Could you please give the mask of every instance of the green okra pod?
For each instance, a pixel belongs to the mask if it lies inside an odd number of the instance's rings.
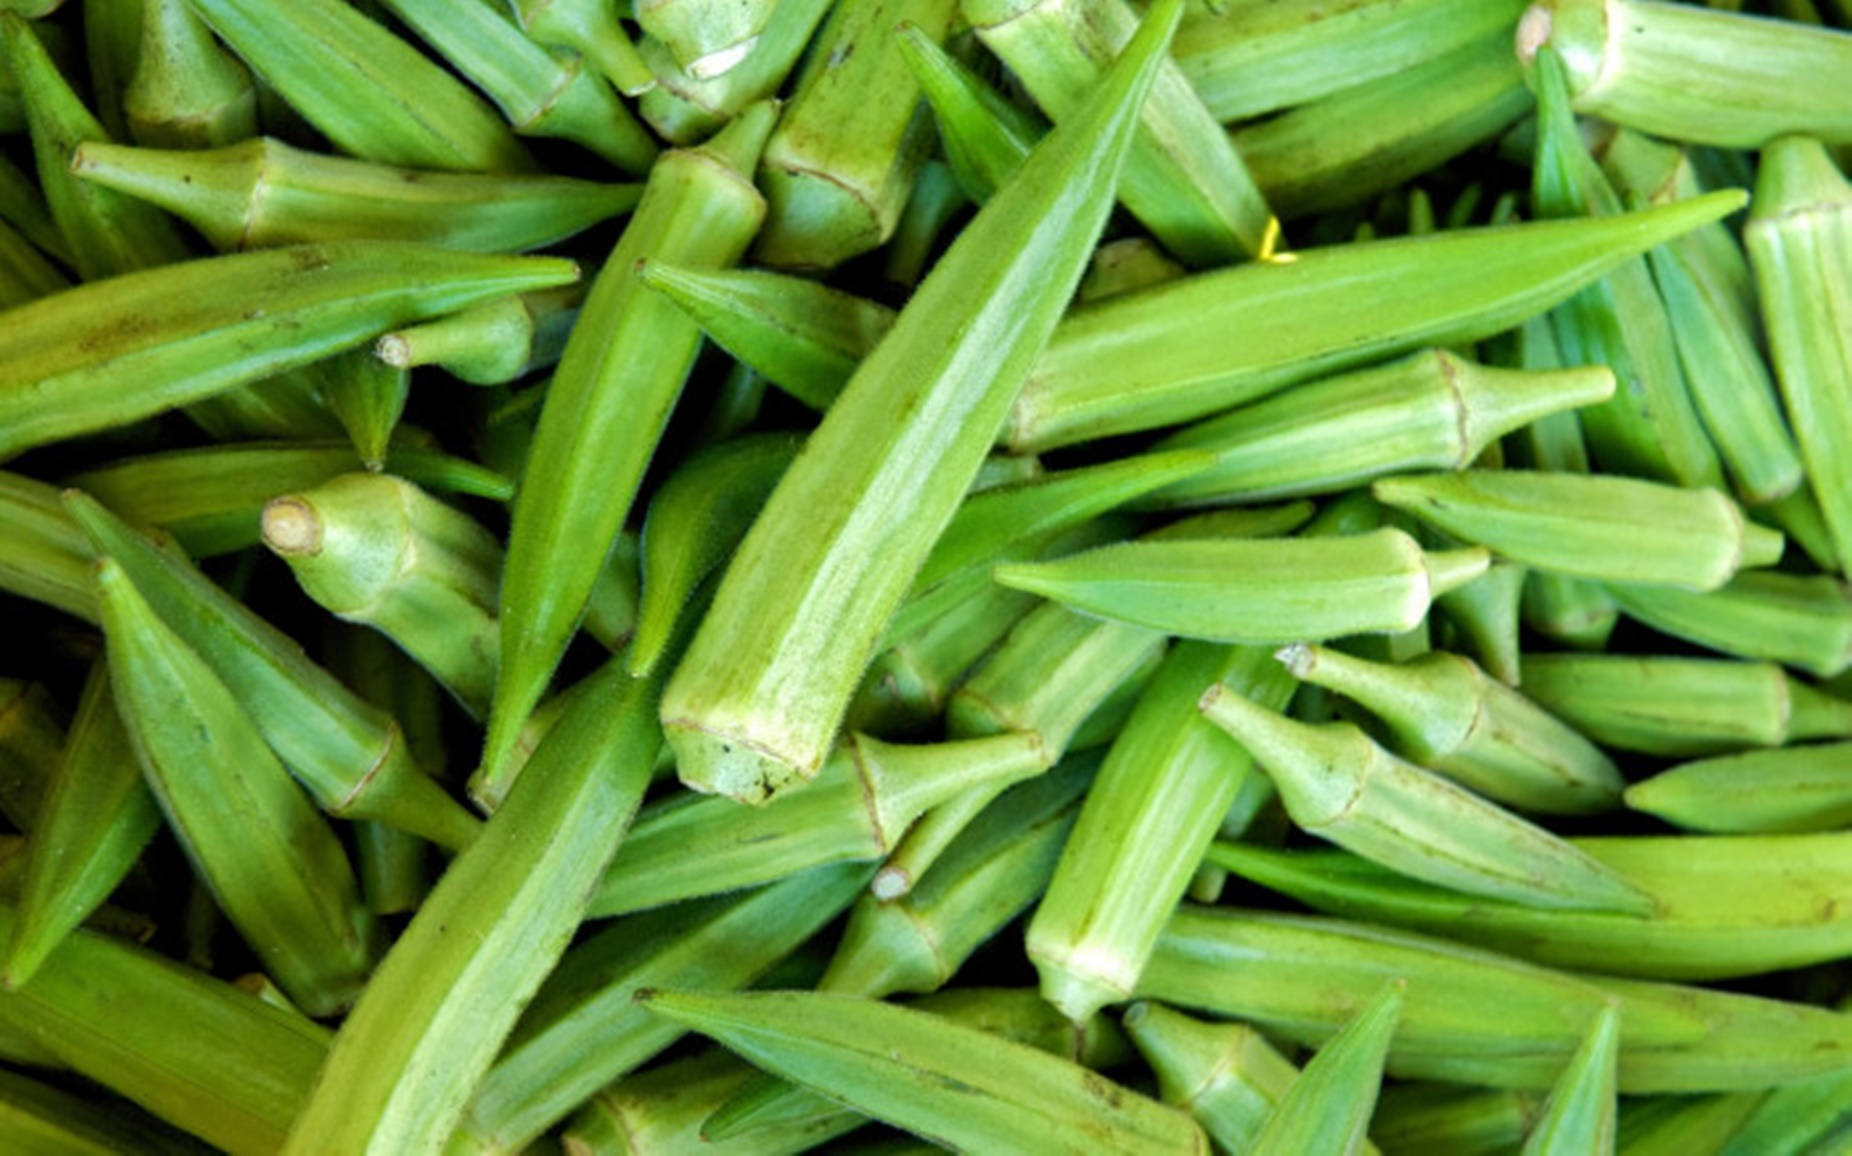
[[[130,523],[163,528],[193,558],[203,558],[259,544],[263,503],[283,493],[318,486],[362,465],[350,446],[324,442],[255,442],[170,451],[121,460],[68,477],[67,484],[88,493]],[[513,497],[513,482],[473,462],[410,446],[394,446],[390,452],[394,474],[423,487],[501,501]]]
[[[1007,735],[958,742],[905,747],[851,735],[812,783],[765,807],[742,813],[732,799],[676,797],[652,806],[640,817],[621,854],[599,885],[589,913],[595,919],[768,882],[793,872],[835,862],[877,859],[887,852],[919,815],[965,789],[989,782],[1010,782],[1042,773],[1050,764],[1035,736]]]
[[[1361,1148],[1382,1081],[1383,1066],[1404,998],[1405,981],[1393,981],[1367,1002],[1332,1038],[1324,1042],[1275,1105],[1254,1141],[1255,1152],[1290,1154],[1357,1151]]]
[[[1058,328],[1013,405],[1004,441],[1016,450],[1038,450],[1205,417],[1292,384],[1435,344],[1452,346],[1502,331],[1555,304],[1627,259],[1742,206],[1740,191],[1723,191],[1618,217],[1486,227],[1296,252],[1222,271],[1192,276],[1076,310]],[[1232,342],[1217,338],[1263,327],[1268,340]]]
[[[165,1125],[157,1119],[122,1102],[103,1099],[93,1094],[81,1096],[11,1071],[0,1072],[0,1141],[13,1151],[24,1153],[70,1153],[74,1156],[113,1156],[131,1153],[146,1153],[150,1156],[201,1156],[210,1151],[202,1143]]]
[[[1485,569],[1489,556],[1481,549],[1424,553],[1412,538],[1398,530],[1384,529],[1349,537],[1260,541],[1224,540],[1139,541],[1110,546],[1050,562],[1005,564],[993,568],[994,580],[1046,596],[1085,613],[1192,638],[1258,644],[1408,630],[1423,620],[1432,597],[1470,580]]]
[[[1535,1093],[1501,1089],[1480,1089],[1408,1081],[1384,1088],[1371,1123],[1371,1134],[1389,1153],[1478,1156],[1510,1151],[1521,1142],[1537,1115],[1541,1097]]]
[[[90,622],[96,621],[97,613],[91,578],[92,552],[81,530],[62,509],[56,488],[20,475],[0,472],[0,571],[0,589],[38,601]]]
[[[477,256],[394,242],[337,242],[197,260],[95,282],[13,309],[0,342],[0,456],[145,417],[169,407],[205,398],[358,345],[390,328],[511,292],[562,284],[577,278],[576,265],[560,259]]]
[[[1605,837],[1574,840],[1575,847],[1628,878],[1654,898],[1656,909],[1650,918],[1588,912],[1547,911],[1447,892],[1341,852],[1282,852],[1218,842],[1209,853],[1210,861],[1324,912],[1458,939],[1548,965],[1647,978],[1697,981],[1733,978],[1806,965],[1838,956],[1852,930],[1838,913],[1822,914],[1847,884],[1848,839],[1843,833],[1814,835]]]
[[[1279,710],[1291,699],[1295,684],[1263,650],[1185,641],[1170,649],[1101,766],[1055,872],[1026,932],[1026,952],[1039,973],[1044,997],[1075,1020],[1130,997],[1144,962],[1243,782],[1256,769],[1244,750],[1198,714],[1196,705],[1205,684],[1226,684]]]
[[[952,222],[970,202],[948,167],[940,161],[929,159],[919,168],[907,201],[888,244],[881,278],[887,285],[910,289],[923,277]]]
[[[1686,830],[1728,833],[1800,832],[1837,830],[1852,822],[1852,770],[1846,762],[1852,754],[1852,741],[1771,749],[1716,756],[1674,766],[1627,788],[1625,799],[1629,808],[1652,814]]]
[[[1846,304],[1852,281],[1845,264],[1852,255],[1852,187],[1817,140],[1786,136],[1763,148],[1750,220],[1745,227],[1745,239],[1755,272],[1772,360],[1810,484],[1836,548],[1839,569],[1844,570],[1852,556],[1852,470],[1835,450],[1852,429],[1852,405],[1845,396],[1852,387],[1852,353],[1841,338],[1852,321],[1852,307]],[[1846,41],[1852,52],[1852,33],[1834,33]]]
[[[670,984],[729,991],[751,983],[828,923],[865,887],[869,872],[865,866],[838,864],[791,876],[756,891],[667,908],[614,922],[567,953],[535,998],[493,1068],[479,1086],[451,1148],[466,1152],[507,1152],[521,1149],[606,1085],[675,1043],[685,1029],[651,1015],[631,999],[640,987]]]
[[[1185,429],[1159,443],[1160,449],[1212,451],[1215,466],[1157,493],[1150,501],[1170,506],[1259,501],[1339,491],[1387,474],[1422,468],[1464,470],[1495,440],[1549,414],[1605,401],[1614,390],[1613,375],[1602,366],[1543,372],[1500,369],[1476,364],[1441,349],[1431,349],[1391,363],[1300,386]]]
[[[105,660],[100,658],[92,668],[54,775],[34,821],[15,918],[0,972],[8,989],[16,989],[37,971],[49,953],[121,883],[161,824],[161,811],[144,781],[136,751],[118,713]]]
[[[186,0],[220,38],[304,118],[349,156],[378,163],[477,172],[519,171],[533,167],[530,157],[495,110],[462,82],[360,10],[336,0]]]
[[[39,683],[0,678],[0,811],[18,830],[29,833],[36,827],[45,798],[53,783],[66,738],[61,714],[46,688]]]
[[[1700,593],[1674,587],[1609,584],[1604,589],[1625,614],[1663,633],[1742,658],[1768,660],[1794,666],[1822,677],[1832,677],[1852,665],[1852,599],[1841,583],[1822,575],[1807,576],[1770,571],[1743,573],[1718,590]]]
[[[1731,1097],[1732,1103],[1716,1107],[1713,1118],[1702,1121],[1711,1125],[1709,1132],[1698,1134],[1706,1141],[1714,1141],[1713,1151],[1721,1156],[1748,1156],[1768,1152],[1830,1152],[1843,1131],[1847,1091],[1852,1088],[1852,1079],[1841,1075],[1812,1079],[1773,1090],[1765,1098]],[[1692,1148],[1658,1150],[1667,1154]]]
[[[44,256],[6,222],[0,218],[0,310],[6,310],[27,302],[69,288],[69,280]]]
[[[1494,562],[1482,576],[1439,597],[1435,604],[1453,630],[1454,645],[1468,652],[1486,672],[1509,686],[1518,686],[1521,676],[1520,641],[1519,637],[1521,600],[1529,570],[1513,563]]]
[[[124,110],[132,138],[141,145],[162,148],[208,148],[231,144],[257,135],[256,93],[250,71],[217,44],[201,20],[184,0],[158,0],[143,6],[140,53],[124,94]]]
[[[149,786],[214,899],[293,1001],[315,1015],[331,1015],[353,1002],[371,966],[372,917],[359,902],[356,880],[341,844],[285,770],[223,682],[152,611],[114,561],[100,562],[97,580],[113,690]]]
[[[1285,718],[1218,683],[1202,696],[1203,713],[1247,748],[1277,787],[1295,825],[1406,876],[1463,892],[1540,908],[1648,915],[1654,910],[1654,899],[1625,877],[1558,837],[1436,775],[1398,759],[1348,723],[1309,725]]]
[[[1022,169],[962,232],[837,399],[745,538],[664,698],[664,719],[683,782],[740,799],[759,799],[819,771],[850,698],[892,615],[977,472],[1018,387],[1066,303],[1108,213],[1111,191],[1141,102],[1154,77],[1178,8],[1160,7],[1086,108],[1045,139]]]
[[[308,242],[370,239],[417,241],[442,247],[487,252],[513,252],[544,247],[634,207],[640,195],[639,185],[601,183],[549,175],[454,173],[403,168],[306,151],[267,136],[219,148],[202,150],[133,149],[97,141],[83,142],[70,158],[71,171],[86,181],[155,204],[187,220],[216,248],[225,252]]]
[[[1852,141],[1852,97],[1837,89],[1815,95],[1796,89],[1795,76],[1837,76],[1852,68],[1852,34],[1793,22],[1646,0],[1549,0],[1527,9],[1517,37],[1518,57],[1529,66],[1544,45],[1556,50],[1566,66],[1574,109],[1664,138],[1737,148],[1755,148],[1785,133],[1806,133],[1837,141]]]
[[[315,487],[270,499],[262,511],[263,543],[286,562],[312,600],[339,617],[382,630],[422,664],[478,718],[486,712],[495,681],[499,647],[494,598],[502,559],[500,543],[473,518],[433,498],[408,481],[382,473],[348,473]]]
[[[1017,169],[1048,127],[1035,113],[1012,103],[920,29],[905,24],[898,29],[899,47],[933,112],[946,161],[968,197],[980,204],[988,200]]]
[[[772,6],[770,16],[757,41],[738,64],[715,76],[700,79],[682,67],[661,40],[646,36],[638,45],[639,54],[657,78],[656,86],[641,96],[637,105],[642,116],[663,138],[686,148],[714,132],[753,103],[776,94],[811,41],[814,30],[831,8],[830,0],[786,0]]]
[[[524,30],[536,43],[577,52],[602,73],[610,83],[626,96],[638,96],[655,87],[656,78],[617,18],[615,6],[602,0],[515,0],[515,15]]]
[[[1802,485],[1784,497],[1769,503],[1757,511],[1764,520],[1784,532],[1818,569],[1831,570],[1837,567],[1836,546],[1818,503],[1804,480]]]
[[[639,993],[638,1000],[653,1013],[712,1036],[752,1062],[879,1118],[953,1146],[981,1150],[1024,1148],[1054,1152],[1093,1152],[1103,1144],[1118,1152],[1207,1152],[1202,1130],[1181,1113],[1114,1084],[1069,1061],[924,1012],[848,996],[793,992],[722,994],[652,991]]]
[[[720,76],[732,69],[751,51],[777,6],[768,0],[749,0],[745,3],[724,4],[711,0],[636,0],[635,17],[645,32],[664,43],[677,63],[696,77]]]
[[[436,1149],[447,1139],[523,1008],[567,949],[595,880],[618,849],[647,784],[661,737],[655,706],[657,684],[629,677],[620,658],[611,658],[532,755],[531,767],[474,843],[456,858],[387,956],[338,1034],[314,1093],[293,1126],[284,1153],[399,1152]]]
[[[1624,783],[1612,761],[1576,731],[1461,656],[1437,650],[1396,665],[1371,662],[1323,645],[1297,644],[1278,653],[1282,664],[1300,679],[1350,697],[1382,721],[1392,747],[1410,760],[1448,776],[1487,798],[1521,809],[1552,814],[1587,814],[1611,810],[1618,804]]]
[[[1588,1034],[1552,1090],[1538,1120],[1525,1139],[1522,1156],[1577,1156],[1615,1151],[1617,1070],[1619,1030],[1618,1004],[1610,1003],[1597,1017]]]
[[[775,113],[771,105],[760,104],[703,148],[668,153],[653,167],[645,195],[591,289],[547,392],[515,507],[500,592],[501,665],[481,767],[471,781],[471,794],[492,805],[506,788],[504,762],[519,727],[538,700],[574,632],[699,350],[701,331],[669,302],[650,292],[636,276],[635,263],[650,256],[702,266],[728,266],[741,255],[763,218],[765,204],[750,177]]]
[[[1129,209],[1169,251],[1192,266],[1209,267],[1235,262],[1260,251],[1271,212],[1240,154],[1174,63],[1164,60],[1126,159],[1118,193]],[[984,43],[1019,77],[1043,110],[1059,123],[1075,115],[1090,88],[1099,83],[1106,61],[1125,45],[1136,23],[1135,9],[1119,0],[965,0],[962,13]]]
[[[151,608],[241,701],[266,741],[324,809],[337,816],[380,819],[454,849],[463,847],[478,828],[467,812],[416,766],[395,721],[354,695],[320,667],[310,662],[296,643],[230,597],[195,568],[161,550],[79,491],[66,491],[65,505],[101,554],[119,566]]]
[[[890,640],[891,644],[872,662],[845,716],[845,726],[853,730],[887,734],[906,734],[925,728],[941,716],[953,687],[1021,619],[1036,607],[1036,599],[1031,595],[980,582],[968,593],[931,614],[923,623]],[[1002,789],[983,787],[933,809],[934,815],[976,804],[976,798]]]
[[[1599,581],[1651,586],[1668,585],[1709,592],[1723,586],[1739,569],[1773,565],[1780,557],[1786,541],[1779,533],[1748,520],[1733,501],[1716,490],[1680,488],[1634,478],[1547,471],[1473,470],[1455,474],[1433,474],[1382,479],[1371,488],[1376,499],[1454,535],[1534,568]]]
[[[569,285],[566,289],[505,297],[446,317],[383,335],[373,349],[379,360],[401,369],[434,364],[459,380],[478,385],[504,384],[543,366],[557,364],[584,297],[581,287]]]

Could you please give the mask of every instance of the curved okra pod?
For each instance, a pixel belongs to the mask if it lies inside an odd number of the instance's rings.
[[[20,475],[0,472],[0,590],[42,602],[92,623],[98,619],[91,573],[93,555],[86,537],[61,506],[57,488]]]
[[[1780,533],[1748,520],[1733,501],[1716,490],[1680,488],[1634,478],[1545,471],[1474,470],[1461,473],[1394,477],[1375,482],[1371,492],[1379,502],[1410,513],[1448,533],[1535,568],[1605,582],[1678,586],[1706,592],[1722,586],[1741,569],[1768,566],[1779,560],[1786,541]]]
[[[1852,741],[1722,755],[1674,766],[1627,788],[1626,804],[1634,810],[1653,814],[1682,829],[1723,833],[1804,832],[1837,830],[1852,822]]]
[[[1611,1003],[1601,1012],[1551,1092],[1541,1116],[1526,1138],[1521,1156],[1577,1156],[1615,1151],[1616,1094],[1619,1030],[1618,1005]]]
[[[319,383],[321,396],[347,433],[364,465],[370,470],[379,470],[386,464],[389,441],[405,407],[409,391],[409,374],[405,369],[373,356],[372,351],[363,347],[341,353],[301,370]]]
[[[1751,149],[1786,133],[1807,133],[1835,141],[1852,141],[1852,96],[1836,88],[1815,98],[1792,85],[1795,76],[1839,76],[1852,68],[1852,35],[1796,22],[1645,0],[1547,0],[1526,11],[1517,42],[1519,59],[1530,65],[1546,44],[1563,57],[1575,110],[1672,140]]]
[[[573,1119],[563,1135],[569,1150],[589,1156],[660,1156],[695,1151],[729,1154],[731,1150],[722,1142],[708,1137],[705,1124],[712,1116],[768,1077],[718,1046],[695,1055],[656,1066],[622,1080],[598,1093]],[[735,1146],[738,1151],[797,1152],[807,1150],[867,1124],[867,1117],[839,1106],[826,1115],[811,1113],[761,1125]]]
[[[663,483],[652,498],[644,520],[640,545],[642,582],[635,634],[628,660],[633,675],[647,675],[663,659],[698,586],[726,560],[799,450],[801,440],[789,434],[759,434],[721,443],[690,456]]]
[[[664,721],[684,783],[744,800],[759,800],[820,770],[847,705],[894,612],[982,464],[1014,393],[1066,304],[1108,213],[1113,182],[1178,9],[1164,2],[1083,112],[1045,139],[1014,179],[964,229],[829,410],[740,547],[664,699]]]
[[[0,312],[70,287],[69,280],[44,256],[6,222],[0,218]]]
[[[330,1015],[347,1006],[358,993],[371,966],[372,917],[360,903],[355,878],[339,840],[289,776],[223,682],[154,613],[113,561],[100,562],[97,581],[112,682],[124,722],[160,807],[219,905],[291,999],[312,1015]]]
[[[644,261],[636,271],[643,283],[672,299],[717,344],[811,409],[826,411],[861,362],[893,325],[894,312],[886,307],[802,277],[761,270],[723,270],[689,269],[659,261]]]
[[[587,69],[579,57],[555,54],[527,37],[518,27],[507,4],[488,0],[382,0],[382,6],[399,18],[495,102],[518,134],[571,139],[627,173],[644,173],[658,154],[655,142],[600,74]]]
[[[1148,502],[1168,506],[1260,501],[1340,491],[1387,474],[1416,469],[1467,469],[1493,441],[1547,415],[1605,401],[1614,392],[1614,376],[1602,366],[1543,372],[1500,369],[1476,364],[1441,349],[1431,349],[1391,363],[1304,385],[1175,433],[1158,443],[1159,449],[1212,451],[1215,466],[1155,494]]]
[[[638,96],[657,86],[656,78],[617,19],[615,7],[604,0],[515,0],[515,16],[523,29],[537,44],[574,51],[599,70],[616,89],[627,96]]]
[[[1404,998],[1405,981],[1393,981],[1367,1002],[1330,1040],[1325,1041],[1286,1090],[1262,1126],[1253,1144],[1256,1152],[1294,1154],[1355,1151],[1361,1148],[1382,1082],[1383,1067]]]
[[[322,484],[363,465],[350,445],[330,442],[258,442],[171,451],[121,460],[66,478],[67,485],[87,492],[129,523],[162,528],[193,558],[203,558],[260,544],[262,505],[275,495]],[[429,450],[398,446],[391,449],[393,473],[425,488],[505,501],[513,496],[513,484],[506,478],[470,461]],[[0,495],[7,492],[6,479],[0,476]],[[55,503],[53,490],[45,496]]]
[[[1121,543],[1049,562],[998,565],[992,572],[997,583],[1040,594],[1089,614],[1187,637],[1216,641],[1263,644],[1412,629],[1425,618],[1431,598],[1474,578],[1486,568],[1489,556],[1481,548],[1426,553],[1400,530],[1384,529],[1354,536],[1268,540],[1167,540]]]
[[[220,38],[301,115],[348,155],[379,163],[476,172],[521,171],[532,167],[532,160],[488,102],[385,27],[340,0],[186,0]]]
[[[733,800],[678,797],[653,805],[640,817],[620,855],[597,888],[588,917],[601,918],[772,881],[797,871],[830,863],[879,859],[923,812],[969,788],[989,782],[1012,782],[1042,773],[1050,764],[1034,736],[1013,735],[903,748],[858,735],[850,737],[813,782],[766,807],[743,812]]]
[[[750,1061],[878,1118],[955,1147],[982,1150],[1017,1148],[1066,1153],[1095,1152],[1103,1145],[1119,1153],[1204,1153],[1208,1146],[1200,1129],[1183,1114],[1109,1082],[1069,1061],[931,1014],[862,998],[816,993],[784,992],[728,994],[652,991],[637,996],[649,1011],[715,1038]]]
[[[1256,772],[1248,753],[1200,716],[1196,706],[1204,685],[1226,682],[1274,708],[1285,708],[1296,685],[1263,650],[1185,641],[1169,650],[1102,765],[1053,876],[1026,930],[1026,950],[1039,975],[1044,998],[1076,1020],[1129,997],[1146,958],[1246,778]]]
[[[411,483],[386,474],[349,473],[318,486],[272,499],[263,507],[262,526],[265,545],[290,565],[306,594],[336,616],[380,629],[418,660],[478,718],[485,714],[494,684],[500,645],[493,604],[503,555],[499,542],[475,520],[428,495]]]
[[[66,507],[98,550],[118,565],[158,616],[235,694],[268,743],[324,810],[341,817],[380,819],[454,849],[463,847],[478,827],[465,810],[415,766],[396,722],[356,697],[320,667],[310,662],[296,643],[238,603],[196,569],[158,548],[82,493],[66,491]]]
[[[479,256],[393,242],[339,242],[196,260],[94,282],[11,310],[0,343],[0,457],[62,438],[104,429],[222,392],[367,342],[386,329],[508,293],[568,283],[577,277],[576,265],[560,259]]]
[[[703,148],[667,153],[653,169],[643,198],[591,289],[545,398],[513,516],[500,596],[502,660],[482,763],[469,787],[475,798],[494,801],[505,789],[503,763],[522,722],[542,694],[586,607],[588,597],[624,521],[701,344],[700,330],[670,303],[643,287],[634,270],[638,261],[651,256],[706,266],[730,265],[741,255],[764,216],[764,200],[751,183],[751,173],[776,111],[760,104]]]
[[[1043,449],[1205,417],[1292,384],[1432,345],[1455,345],[1499,333],[1552,306],[1630,257],[1743,206],[1741,192],[1723,191],[1622,216],[1453,230],[1422,236],[1305,250],[1228,270],[1199,274],[1076,310],[1058,327],[1014,404],[1004,440],[1017,451]],[[1266,331],[1267,341],[1219,341],[1216,336],[1259,331]]]
[[[1463,892],[1541,908],[1648,915],[1655,909],[1652,896],[1562,839],[1440,777],[1395,757],[1349,723],[1311,726],[1284,718],[1218,683],[1202,696],[1202,712],[1246,747],[1277,787],[1295,825],[1405,875]]]
[[[132,138],[142,145],[160,148],[209,148],[231,144],[257,135],[256,95],[250,71],[214,41],[210,32],[184,0],[157,0],[144,6],[141,23],[141,44],[134,71],[124,93],[124,110]]]
[[[134,747],[119,716],[105,659],[99,659],[92,669],[54,775],[35,819],[28,845],[26,875],[0,973],[7,988],[15,989],[28,980],[51,951],[116,889],[161,824],[161,811],[145,783]]]
[[[841,0],[825,23],[765,150],[758,178],[769,201],[765,226],[753,245],[756,260],[776,266],[826,270],[885,243],[894,232],[931,144],[930,126],[917,112],[920,91],[891,30],[904,20],[936,39],[945,37],[955,11],[955,0]]]
[[[639,185],[601,183],[549,175],[454,173],[410,169],[304,151],[267,136],[220,148],[203,150],[134,149],[92,140],[78,146],[70,161],[71,171],[84,180],[157,205],[189,221],[219,251],[272,247],[303,242],[370,239],[410,241],[479,252],[513,252],[544,247],[634,207],[640,195]]]
[[[1852,839],[1843,835],[1605,837],[1574,840],[1577,847],[1651,893],[1658,908],[1650,919],[1591,912],[1548,911],[1446,891],[1340,851],[1282,852],[1225,842],[1210,848],[1209,861],[1322,912],[1461,940],[1549,965],[1644,978],[1696,981],[1730,979],[1812,964],[1838,956],[1852,939],[1852,919],[1824,909],[1852,882]]]
[[[755,891],[662,909],[615,922],[567,952],[532,1003],[493,1068],[478,1087],[451,1147],[455,1152],[517,1152],[597,1092],[673,1044],[685,1030],[649,1014],[631,998],[639,988],[673,984],[711,990],[731,990],[751,984],[830,922],[865,886],[869,871],[862,865],[838,864],[794,875]]]
[[[283,1153],[369,1152],[390,1153],[436,1149],[448,1138],[517,1018],[569,945],[594,881],[621,845],[625,828],[640,802],[661,737],[655,707],[656,683],[630,678],[616,657],[591,677],[595,687],[577,699],[533,754],[532,767],[476,839],[450,866],[382,963],[339,1033],[314,1093],[293,1127]]]
[[[1366,661],[1330,647],[1297,643],[1279,653],[1279,660],[1298,678],[1352,698],[1381,720],[1396,751],[1414,762],[1448,776],[1487,798],[1521,809],[1550,814],[1587,814],[1611,810],[1618,804],[1624,782],[1611,760],[1580,734],[1463,657],[1437,650],[1396,665]]]
[[[1770,660],[1797,667],[1824,678],[1834,676],[1852,665],[1852,597],[1842,584],[1824,575],[1805,576],[1771,571],[1742,573],[1720,589],[1700,593],[1675,587],[1610,584],[1604,587],[1624,613],[1660,632],[1741,658]]]
[[[1852,387],[1852,353],[1841,338],[1852,323],[1852,275],[1846,268],[1852,256],[1852,187],[1819,142],[1801,137],[1784,137],[1769,144],[1762,152],[1751,219],[1744,230],[1755,273],[1772,360],[1811,485],[1834,542],[1840,571],[1852,562],[1852,468],[1836,450],[1852,430],[1852,405],[1846,398]],[[1852,33],[1832,33],[1847,43],[1847,52],[1852,54]]]

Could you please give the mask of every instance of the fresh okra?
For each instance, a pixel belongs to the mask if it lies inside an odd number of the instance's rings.
[[[1852,742],[1787,747],[1712,757],[1674,766],[1627,788],[1626,801],[1630,808],[1652,814],[1686,830],[1721,832],[1791,832],[1836,830],[1852,821],[1852,780],[1845,760],[1852,754]]]
[[[765,0],[750,0],[744,3],[724,4],[709,0],[636,0],[636,20],[647,33],[666,44],[677,63],[697,77],[719,76],[738,66],[742,58],[748,55],[771,18],[775,5]]]
[[[1823,677],[1832,677],[1852,665],[1852,598],[1840,583],[1824,575],[1802,575],[1770,571],[1743,573],[1719,589],[1704,594],[1669,586],[1650,587],[1609,583],[1604,589],[1626,614],[1661,632],[1742,658],[1769,660],[1789,664]]]
[[[656,79],[617,19],[616,7],[602,0],[516,0],[515,15],[524,30],[539,44],[576,51],[595,67],[624,95],[636,97],[655,87]]]
[[[646,36],[638,45],[639,54],[654,74],[658,83],[639,99],[639,112],[662,137],[683,147],[699,142],[755,102],[773,95],[781,87],[831,5],[829,0],[789,0],[773,5],[765,28],[741,61],[717,75],[701,78],[684,69],[660,40]]]
[[[1507,685],[1516,687],[1521,680],[1521,668],[1519,631],[1522,599],[1528,573],[1525,567],[1496,561],[1477,579],[1440,596],[1435,603],[1452,629],[1454,645],[1467,651],[1486,672]]]
[[[1534,1093],[1500,1089],[1477,1089],[1438,1084],[1410,1082],[1385,1087],[1371,1122],[1371,1134],[1386,1152],[1411,1156],[1488,1156],[1492,1153],[1507,1152],[1520,1143],[1536,1118],[1541,1099]]]
[[[1335,1151],[1350,1152],[1361,1148],[1381,1084],[1383,1066],[1403,1000],[1405,983],[1395,980],[1364,1005],[1338,1033],[1324,1043],[1282,1095],[1253,1141],[1258,1152],[1305,1153]]]
[[[11,1071],[0,1072],[0,1143],[17,1152],[67,1152],[107,1156],[118,1153],[142,1152],[155,1156],[205,1156],[206,1146],[127,1104],[90,1095],[84,1097]]]
[[[1573,1154],[1613,1152],[1616,1127],[1616,1091],[1619,1027],[1618,1004],[1610,1003],[1597,1017],[1588,1034],[1553,1089],[1535,1126],[1526,1137],[1522,1156],[1569,1156]]]
[[[987,201],[1018,167],[1048,128],[1038,115],[1013,104],[921,30],[904,24],[897,32],[901,51],[933,112],[946,161],[966,195],[979,204]]]
[[[165,148],[206,148],[231,144],[256,135],[256,94],[250,72],[214,41],[203,22],[183,0],[158,0],[143,6],[140,53],[122,99],[131,136],[142,145]]]

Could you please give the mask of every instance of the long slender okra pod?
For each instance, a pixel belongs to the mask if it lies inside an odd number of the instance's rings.
[[[515,14],[523,29],[539,44],[576,51],[601,72],[623,94],[635,97],[655,87],[656,78],[619,22],[612,5],[600,0],[515,0]]]
[[[635,5],[637,23],[649,34],[663,42],[679,65],[698,77],[722,75],[740,64],[769,22],[777,5],[768,0],[749,0],[743,3],[724,4],[713,0],[639,0]]]
[[[640,54],[659,82],[638,100],[639,112],[663,138],[685,147],[711,134],[753,103],[776,93],[810,42],[815,28],[831,8],[831,0],[784,0],[772,7],[769,20],[757,41],[739,63],[715,76],[700,78],[681,67],[664,44],[654,37],[646,37],[637,45]]]
[[[1674,766],[1628,787],[1625,798],[1629,808],[1655,815],[1685,830],[1720,832],[1796,832],[1836,830],[1852,821],[1852,776],[1845,761],[1852,755],[1852,743],[1840,742],[1722,755]]]
[[[92,552],[82,532],[62,509],[56,488],[20,475],[0,471],[0,589],[39,601],[94,623],[97,613],[91,577]]]
[[[664,695],[664,720],[683,781],[702,789],[754,801],[817,773],[863,671],[888,621],[975,475],[1016,390],[1063,308],[1108,211],[1116,173],[1178,11],[1165,4],[1084,111],[1044,141],[1012,182],[978,213],[914,295],[889,334],[863,363],[779,485],[725,574],[713,605]]]
[[[90,1094],[81,1096],[11,1071],[0,1073],[0,1141],[12,1151],[85,1153],[99,1155],[136,1152],[157,1156],[204,1156],[209,1150],[201,1142],[122,1102]]]
[[[1827,576],[1757,571],[1742,574],[1715,591],[1697,592],[1669,586],[1653,587],[1611,584],[1604,588],[1626,614],[1661,632],[1737,657],[1781,662],[1823,677],[1835,676],[1852,664],[1852,599],[1842,584]]]
[[[669,153],[653,168],[644,198],[594,283],[547,393],[513,516],[500,596],[502,663],[481,767],[471,781],[471,793],[491,805],[507,787],[502,766],[520,726],[539,698],[585,609],[586,601],[623,523],[698,351],[700,329],[638,280],[634,266],[649,256],[713,267],[730,264],[741,255],[763,217],[764,201],[749,179],[775,111],[761,104],[705,147]]]

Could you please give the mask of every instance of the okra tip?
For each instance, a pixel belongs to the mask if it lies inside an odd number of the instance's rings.
[[[266,503],[260,516],[260,528],[265,545],[284,558],[311,556],[319,552],[322,540],[322,523],[310,503],[292,496],[281,496]]]

